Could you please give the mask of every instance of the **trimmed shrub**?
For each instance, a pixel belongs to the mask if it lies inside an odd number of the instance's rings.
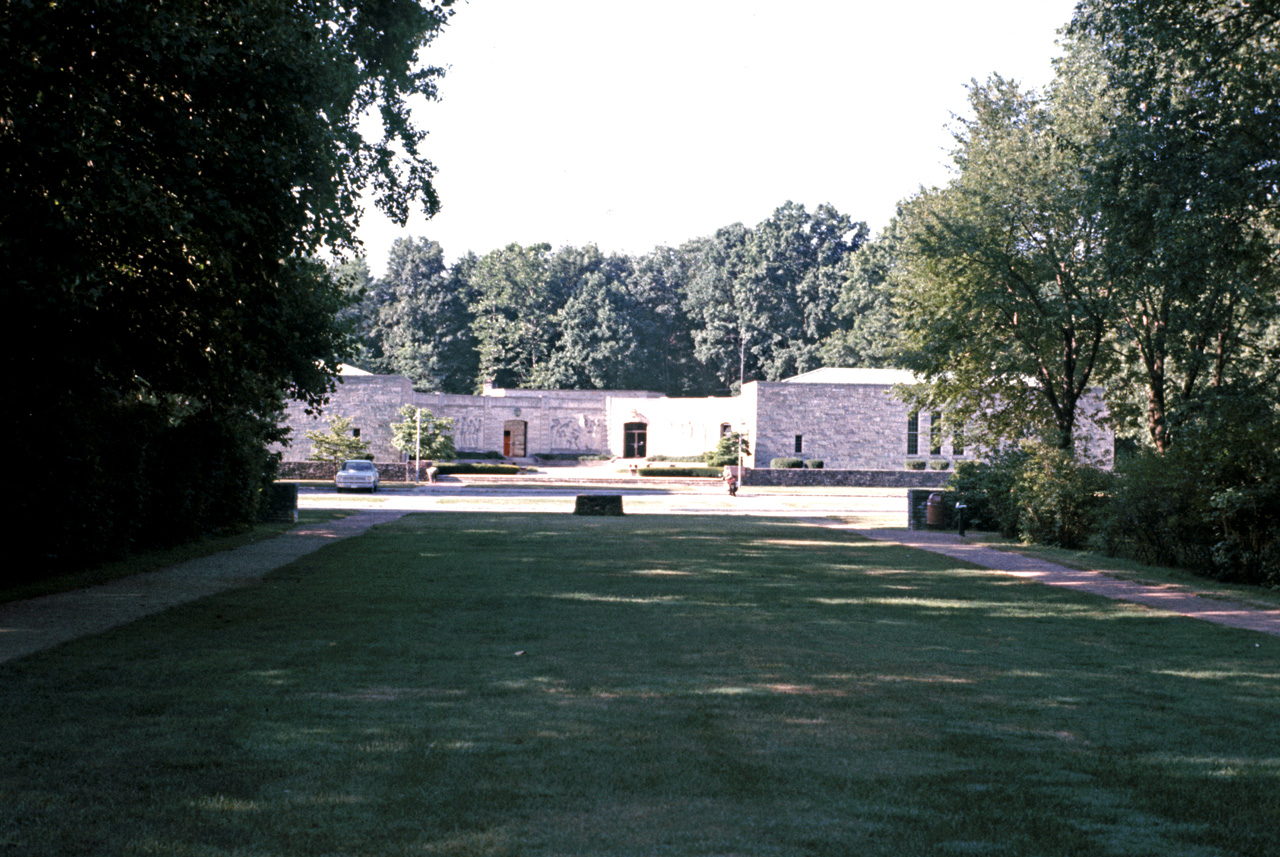
[[[804,467],[807,469],[823,469],[824,465],[823,460],[813,459],[804,461]]]
[[[648,456],[647,460],[651,462],[677,462],[681,463],[706,462],[706,454],[702,455],[688,456],[677,456],[655,455]],[[736,465],[736,459],[731,463]]]
[[[1104,546],[1111,552],[1154,564],[1179,566],[1220,579],[1280,588],[1280,439],[1280,414],[1264,400],[1226,392],[1205,403],[1201,412],[1182,416],[1175,428],[1173,446],[1162,455],[1146,449],[1118,464],[1118,483],[1103,532]]]
[[[994,453],[988,462],[960,461],[946,486],[954,492],[954,500],[966,504],[966,517],[972,529],[996,531],[1009,539],[1018,536],[1019,506],[1014,495],[1015,483],[1029,454],[1017,447]]]
[[[928,463],[928,469],[935,471],[944,471],[950,469],[950,461],[946,460],[930,460]]]
[[[537,453],[534,457],[540,460],[547,461],[604,461],[611,460],[612,456],[606,454],[594,453]]]
[[[802,460],[794,457],[782,457],[772,459],[770,463],[770,469],[796,469],[803,468],[804,464]]]
[[[721,437],[715,449],[706,452],[703,457],[706,465],[712,467],[735,466],[739,463],[740,455],[750,455],[750,447],[748,439],[743,437],[737,432],[732,432]]]
[[[1101,522],[1101,514],[1106,505],[1111,484],[1110,474],[1075,459],[1070,453],[1038,444],[1030,445],[1028,458],[1015,478],[1014,493],[1019,508],[1018,527],[1023,539],[1037,543],[1068,548],[1082,548]]]
[[[927,463],[925,460],[917,460],[911,459],[905,461],[905,469],[915,471],[921,471],[926,469]]]
[[[514,464],[500,464],[457,462],[448,463],[436,462],[436,466],[440,475],[470,474],[493,475],[514,475],[519,473],[520,467]]]
[[[638,469],[638,474],[642,476],[659,477],[695,477],[718,478],[722,476],[723,470],[719,467],[667,467],[657,468],[647,467]]]
[[[505,460],[505,458],[499,451],[490,451],[458,450],[455,455],[455,459]]]

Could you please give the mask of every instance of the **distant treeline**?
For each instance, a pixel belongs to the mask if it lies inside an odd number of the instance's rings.
[[[390,251],[385,278],[372,279],[363,259],[343,266],[338,274],[361,298],[348,312],[360,345],[355,364],[371,372],[407,375],[418,389],[471,394],[489,380],[499,387],[569,389],[647,389],[674,395],[697,396],[736,392],[742,380],[774,380],[827,365],[882,365],[893,338],[888,303],[869,254],[856,253],[867,240],[867,226],[825,204],[812,212],[790,201],[754,227],[734,224],[675,248],[659,247],[644,256],[606,255],[595,247],[508,246],[478,257],[471,252],[449,265],[438,242],[408,238],[397,241]]]

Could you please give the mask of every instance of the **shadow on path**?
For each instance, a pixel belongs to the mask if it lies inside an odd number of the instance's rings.
[[[258,582],[264,575],[338,539],[362,534],[373,526],[400,518],[404,511],[369,511],[321,524],[299,526],[276,537],[195,559],[164,569],[123,578],[87,588],[0,605],[0,664],[80,637],[96,634],[154,613],[232,588]]]
[[[1120,579],[1099,571],[1081,571],[1010,551],[1004,551],[970,543],[951,533],[902,529],[871,529],[839,524],[829,520],[809,519],[809,523],[846,529],[871,539],[890,542],[934,552],[1004,574],[1048,585],[1065,587],[1108,598],[1140,604],[1178,615],[1213,622],[1218,624],[1280,636],[1280,609],[1266,609],[1205,596],[1192,589],[1174,584],[1145,584]]]

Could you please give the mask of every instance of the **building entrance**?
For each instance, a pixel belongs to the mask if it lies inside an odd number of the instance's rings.
[[[633,422],[624,424],[624,458],[644,458],[647,454],[647,424],[638,422]]]
[[[520,420],[508,420],[503,423],[503,455],[509,457],[525,457],[527,453],[527,422]]]

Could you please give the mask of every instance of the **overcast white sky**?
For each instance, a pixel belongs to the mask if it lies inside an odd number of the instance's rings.
[[[442,100],[414,110],[426,130],[443,211],[429,222],[419,215],[403,230],[370,209],[360,232],[373,274],[381,275],[391,242],[402,235],[437,240],[451,260],[471,250],[481,254],[508,244],[597,245],[605,252],[642,254],[659,245],[677,245],[735,222],[755,225],[788,199],[812,209],[825,201],[878,232],[893,215],[896,203],[924,187],[946,182],[951,114],[966,111],[966,83],[996,72],[1037,88],[1049,82],[1058,29],[1069,21],[1076,0],[770,0],[465,0],[430,50],[430,61],[449,68],[440,85]]]

